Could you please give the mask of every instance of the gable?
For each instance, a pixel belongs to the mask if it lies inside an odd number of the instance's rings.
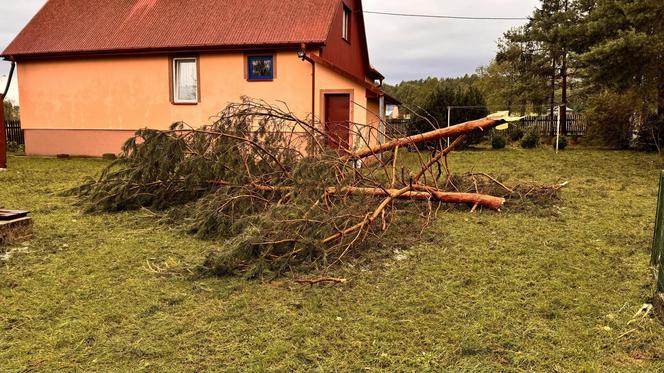
[[[321,56],[335,65],[360,79],[365,80],[367,76],[371,76],[366,36],[362,8],[361,0],[342,0],[337,3],[331,27],[323,48],[322,47]],[[350,35],[349,41],[342,39],[344,5],[351,10]]]

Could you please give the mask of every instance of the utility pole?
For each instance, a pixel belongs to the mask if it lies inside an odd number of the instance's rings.
[[[562,105],[559,110],[559,116],[562,127],[563,133],[566,136],[568,131],[567,126],[567,110],[568,100],[567,96],[568,80],[567,61],[568,57],[567,43],[565,39],[563,42],[562,61],[561,71],[562,85],[562,98],[561,96]],[[568,0],[564,0],[564,11],[566,15],[568,8]]]
[[[556,59],[555,52],[552,52],[553,56],[552,57],[552,62],[551,81],[550,104],[550,114],[551,120],[553,120],[555,116],[555,102],[556,80]],[[550,134],[553,135],[553,133]]]

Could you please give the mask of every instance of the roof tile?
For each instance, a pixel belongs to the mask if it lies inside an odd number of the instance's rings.
[[[1,55],[6,56],[21,56],[145,50],[159,50],[199,48],[293,45],[304,43],[325,43],[339,0],[109,0],[49,0]]]

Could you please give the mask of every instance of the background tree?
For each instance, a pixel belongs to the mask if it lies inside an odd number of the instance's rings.
[[[662,62],[664,55],[664,3],[660,0],[598,0],[585,19],[583,38],[586,44],[586,49],[580,56],[585,86],[591,98],[606,91],[639,98],[633,101],[629,113],[632,117],[630,133],[635,130],[638,135],[637,146],[644,149],[661,149],[661,144],[664,139],[664,66]]]
[[[476,75],[467,75],[463,77],[446,79],[428,78],[424,80],[406,81],[394,86],[385,86],[387,92],[399,98],[403,102],[402,111],[412,113],[411,129],[419,133],[426,132],[433,129],[448,126],[448,107],[462,107],[453,109],[450,119],[450,125],[457,124],[484,117],[489,113],[483,92],[479,87],[480,78]],[[482,134],[480,133],[469,138],[465,145],[478,143],[482,138]],[[424,144],[430,146],[435,144]]]
[[[5,120],[19,120],[19,106],[15,106],[11,101],[7,100],[6,99],[3,103],[4,109],[4,114]]]
[[[507,31],[504,38],[499,42],[499,51],[495,59],[489,66],[478,69],[479,79],[478,84],[493,111],[502,110],[516,111],[522,114],[526,114],[530,111],[536,111],[545,104],[549,90],[546,77],[550,74],[548,64],[537,51],[534,43],[527,40],[524,27]]]

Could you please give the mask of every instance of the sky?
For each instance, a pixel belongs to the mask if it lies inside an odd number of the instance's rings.
[[[387,77],[387,82],[393,84],[402,81],[429,77],[455,77],[473,73],[479,66],[488,64],[496,52],[496,43],[504,31],[523,24],[527,21],[499,21],[431,19],[365,14],[365,20],[371,63]],[[363,4],[365,11],[371,11],[479,17],[528,17],[540,1],[533,0],[364,0]],[[30,0],[10,1],[4,0],[0,14],[0,51],[4,49],[46,1],[44,0]],[[0,89],[4,89],[4,83],[10,64],[0,61]],[[8,98],[17,102],[16,84],[13,83]]]

